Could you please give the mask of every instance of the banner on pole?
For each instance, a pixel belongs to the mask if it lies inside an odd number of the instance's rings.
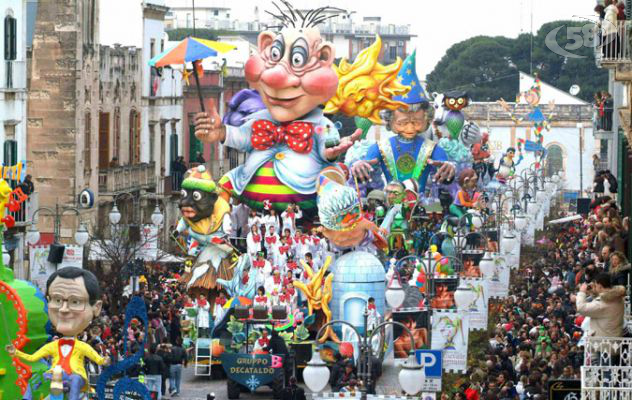
[[[434,310],[432,318],[432,344],[431,349],[443,350],[443,369],[447,371],[460,372],[465,373],[467,370],[467,360],[469,329],[469,317],[467,311],[445,310]]]

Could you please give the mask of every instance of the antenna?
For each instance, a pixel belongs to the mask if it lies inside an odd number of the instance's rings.
[[[530,7],[530,28],[531,32],[530,37],[530,75],[533,75],[533,0],[531,0]]]
[[[195,37],[196,36],[195,13],[195,0],[192,0],[192,12],[193,26],[192,24],[193,30],[193,35],[191,36]]]

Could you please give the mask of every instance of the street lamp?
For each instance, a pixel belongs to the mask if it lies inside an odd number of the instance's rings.
[[[311,359],[303,371],[304,382],[313,393],[318,393],[324,390],[329,380],[330,375],[330,371],[325,362],[321,358],[319,351],[314,351]]]
[[[110,222],[114,225],[118,224],[120,222],[121,218],[121,214],[118,209],[116,202],[108,215]]]
[[[346,321],[340,320],[334,320],[322,325],[316,336],[317,341],[326,328],[334,324],[342,324],[347,326],[353,330],[358,338],[360,343],[360,355],[358,363],[359,372],[358,375],[362,383],[361,393],[361,399],[367,399],[368,390],[371,386],[371,358],[372,349],[371,344],[373,336],[388,325],[396,325],[401,327],[411,338],[411,345],[413,352],[416,350],[414,337],[410,329],[401,323],[396,321],[386,321],[376,326],[370,335],[362,335],[355,326]],[[317,393],[321,391],[326,387],[330,374],[328,369],[320,357],[316,348],[308,365],[303,372],[303,377],[306,385],[312,392]],[[403,390],[410,395],[414,395],[420,392],[422,388],[424,375],[423,368],[413,359],[410,363],[402,366],[398,378]],[[368,309],[365,309],[364,318],[365,332],[367,331],[368,313]]]
[[[39,242],[41,236],[36,226],[35,220],[38,213],[44,210],[50,213],[54,218],[54,241],[56,244],[59,240],[61,228],[61,219],[65,213],[69,211],[74,213],[80,219],[80,212],[77,208],[71,207],[61,207],[57,204],[54,209],[47,207],[40,207],[32,215],[30,226],[26,235],[26,242],[33,246]],[[79,222],[79,226],[74,236],[76,243],[81,246],[86,244],[89,238],[89,234],[85,225],[83,222]]]
[[[156,204],[155,208],[151,216],[151,220],[154,226],[159,227],[163,224],[164,217],[160,210],[159,206]]]
[[[397,309],[401,307],[404,302],[405,298],[405,292],[401,284],[400,280],[400,276],[398,271],[394,271],[393,275],[391,278],[391,282],[388,289],[385,293],[385,297],[388,304],[392,309]]]

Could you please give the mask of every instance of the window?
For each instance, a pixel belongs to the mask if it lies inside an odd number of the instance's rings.
[[[155,161],[155,124],[150,123],[149,126],[149,161],[150,163]]]
[[[557,145],[552,145],[548,147],[547,162],[547,169],[546,173],[548,177],[552,176],[556,173],[562,171],[563,167],[563,156],[562,149]]]
[[[119,155],[120,151],[120,111],[118,107],[116,107],[114,112],[113,127],[113,133],[114,135],[113,139],[113,143],[112,156],[117,158],[120,164],[120,159]]]
[[[84,170],[88,171],[91,170],[91,116],[90,112],[86,112],[84,118]]]
[[[98,162],[100,170],[104,170],[108,168],[110,159],[110,128],[110,114],[101,112],[99,115],[99,157]]]
[[[80,4],[83,4],[82,26],[82,30],[84,45],[92,45],[94,41],[95,4],[95,0],[85,0]]]
[[[150,59],[154,57],[155,55],[155,39],[150,39]]]
[[[129,164],[136,164],[140,162],[140,116],[138,112],[134,110],[130,110],[129,135],[129,159],[128,157]]]
[[[160,51],[161,53],[164,52],[164,39],[162,39],[160,43]]]
[[[217,9],[213,11],[213,15],[216,16],[220,15],[219,14],[219,9],[218,11]]]
[[[12,166],[18,163],[17,155],[17,140],[5,140],[4,145],[4,158],[3,158],[5,166]]]
[[[4,21],[4,60],[16,60],[17,56],[17,20],[11,16],[7,15]]]
[[[160,128],[160,146],[159,150],[160,154],[159,158],[161,171],[166,168],[166,123],[161,123]]]

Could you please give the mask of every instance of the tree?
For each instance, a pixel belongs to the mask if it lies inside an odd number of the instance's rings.
[[[594,92],[607,88],[608,76],[607,71],[597,68],[594,62],[592,35],[585,22],[571,21],[555,21],[543,25],[533,38],[533,50],[531,58],[531,34],[521,34],[517,38],[477,36],[458,43],[449,48],[431,73],[427,75],[427,83],[430,91],[442,92],[452,89],[467,90],[474,101],[495,101],[502,97],[508,100],[513,100],[519,90],[518,71],[538,73],[543,81],[566,91],[574,84],[580,85],[582,89],[578,97],[591,102]],[[555,53],[550,47],[551,37],[562,48],[572,47],[580,34],[582,46],[569,52],[581,57],[579,58],[566,57]],[[547,46],[547,34],[549,38],[549,46]]]
[[[158,239],[157,235],[145,234],[141,225],[139,241],[131,239],[139,233],[132,234],[133,225],[112,227],[107,224],[107,229],[100,229],[90,237],[88,254],[94,254],[97,260],[97,267],[91,268],[101,283],[102,290],[107,288],[112,297],[112,306],[116,311],[120,310],[122,305],[121,301],[124,290],[128,284],[130,276],[141,276],[144,271],[144,264],[140,261],[145,255],[144,249],[149,243]],[[158,261],[166,254],[158,250],[156,259],[151,261]],[[107,264],[107,268],[99,264],[98,263]]]

